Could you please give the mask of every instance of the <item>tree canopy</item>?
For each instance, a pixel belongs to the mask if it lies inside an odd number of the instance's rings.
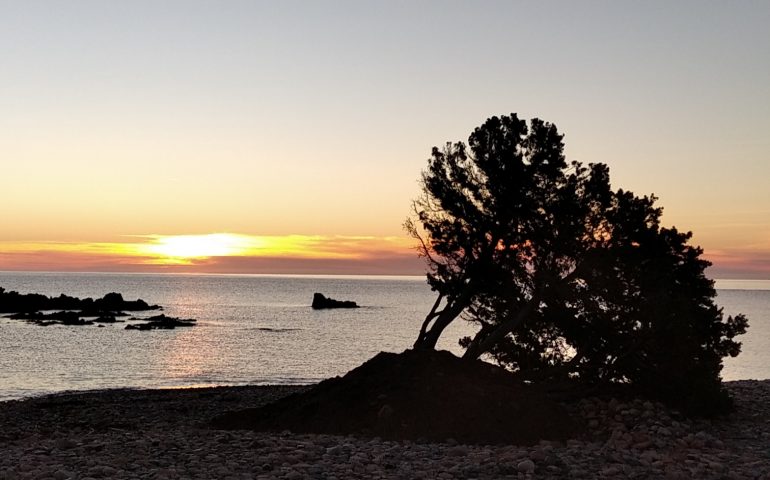
[[[432,349],[449,323],[461,318],[479,325],[475,337],[462,339],[466,358],[477,358],[485,354],[511,369],[531,378],[568,376],[592,383],[626,383],[698,413],[709,413],[724,407],[728,400],[719,380],[723,357],[740,353],[740,344],[733,339],[747,329],[747,320],[741,315],[725,318],[714,302],[715,289],[704,273],[709,263],[701,258],[702,250],[688,244],[692,234],[660,226],[661,209],[653,196],[637,196],[625,190],[612,190],[606,164],[585,164],[565,160],[563,138],[553,124],[536,119],[526,122],[515,115],[492,117],[473,131],[468,140],[434,148],[421,179],[422,194],[414,203],[414,214],[405,227],[420,243],[418,248],[428,265],[428,282],[438,297],[421,328],[414,348]]]

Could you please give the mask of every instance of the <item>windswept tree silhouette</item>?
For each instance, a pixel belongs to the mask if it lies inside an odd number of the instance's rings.
[[[741,315],[725,318],[715,304],[713,282],[704,275],[708,262],[700,258],[702,249],[688,245],[691,234],[660,226],[661,208],[655,206],[655,196],[638,197],[630,192],[611,189],[608,166],[565,161],[563,137],[554,125],[535,118],[528,123],[514,115],[490,118],[470,135],[467,143],[447,143],[441,150],[435,146],[421,179],[422,194],[414,203],[414,214],[404,226],[419,243],[418,250],[428,264],[428,282],[438,296],[422,325],[414,349],[434,349],[445,328],[459,317],[479,325],[474,337],[461,339],[466,358],[475,359],[487,353],[498,362],[530,378],[569,376],[588,382],[627,382],[651,394],[701,414],[723,409],[729,402],[720,380],[723,357],[738,355],[741,345],[732,339],[747,329],[747,319]]]

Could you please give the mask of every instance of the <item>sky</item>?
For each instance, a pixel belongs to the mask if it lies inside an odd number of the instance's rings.
[[[703,246],[712,278],[770,278],[770,1],[539,2],[495,1],[125,1],[0,1],[0,270],[418,274],[425,270],[402,226],[419,191],[418,179],[433,146],[464,139],[489,116],[513,113],[554,122],[564,134],[568,159],[609,164],[613,187],[659,196],[664,225],[694,232],[693,243]]]

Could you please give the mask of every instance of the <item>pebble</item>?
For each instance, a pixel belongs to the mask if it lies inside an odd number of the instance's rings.
[[[522,461],[517,464],[517,470],[522,473],[529,474],[533,473],[535,470],[535,465],[533,461],[528,459]]]
[[[725,384],[736,399],[738,410],[729,416],[714,420],[685,419],[659,403],[645,400],[583,399],[569,407],[586,421],[585,436],[565,442],[542,441],[536,446],[465,445],[453,440],[438,444],[326,435],[240,431],[222,432],[206,429],[205,421],[221,411],[257,406],[294,390],[299,387],[255,387],[200,392],[133,392],[77,394],[0,403],[0,480],[47,478],[56,480],[120,478],[133,479],[285,479],[409,478],[438,479],[471,478],[482,480],[503,478],[584,479],[658,478],[663,479],[770,479],[770,457],[766,454],[770,430],[770,381],[738,381]],[[66,400],[79,400],[77,409],[66,408]],[[125,407],[132,404],[130,415]]]
[[[466,446],[458,445],[459,446],[454,446],[450,448],[446,451],[448,455],[455,457],[462,457],[468,455],[468,449]]]
[[[52,475],[54,479],[59,480],[66,480],[73,476],[72,475],[72,474],[63,470],[57,470]]]

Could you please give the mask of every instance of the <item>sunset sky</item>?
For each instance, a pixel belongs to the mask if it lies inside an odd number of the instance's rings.
[[[654,1],[637,2],[355,1],[0,1],[0,270],[418,274],[424,270],[401,226],[418,191],[418,178],[433,146],[463,139],[489,116],[511,113],[553,121],[564,134],[568,159],[609,164],[613,186],[660,197],[666,225],[694,231],[694,243],[704,246],[713,278],[770,278],[770,2]]]

